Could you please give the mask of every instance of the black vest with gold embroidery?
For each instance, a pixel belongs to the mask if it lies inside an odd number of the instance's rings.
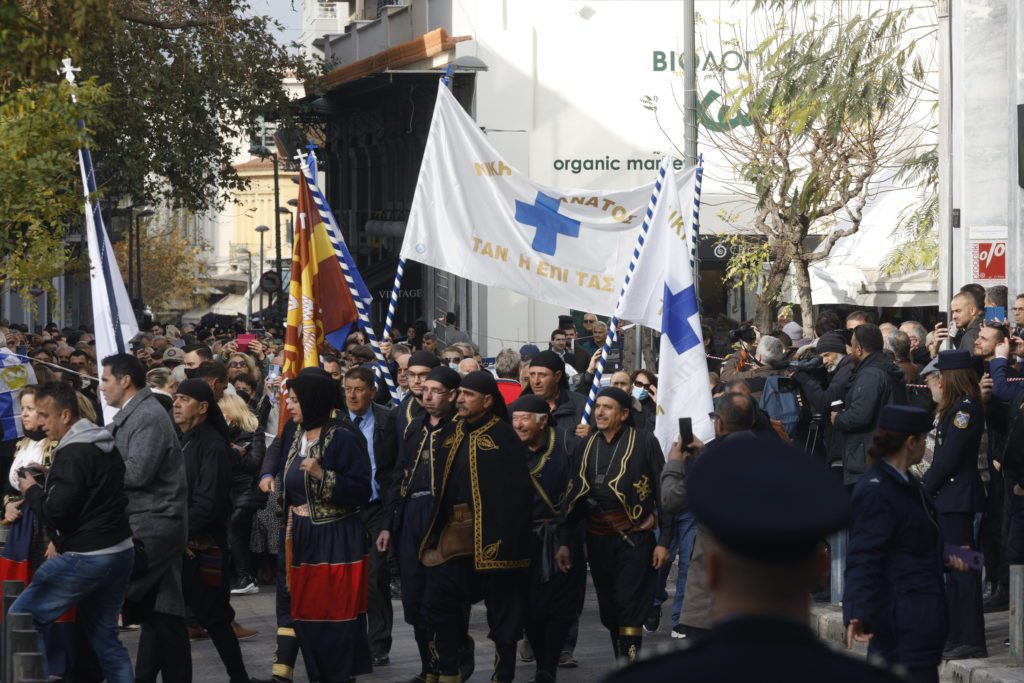
[[[639,431],[632,427],[624,427],[618,443],[623,444],[619,464],[609,472],[607,484],[621,504],[623,510],[632,522],[639,523],[652,513],[658,512],[654,488],[660,484],[650,470],[648,447],[648,433]],[[595,455],[597,439],[604,439],[603,435],[599,431],[577,444],[577,456],[574,460],[574,468],[565,497],[569,501],[565,512],[567,516],[591,489],[591,484],[587,478],[588,473],[593,471],[592,459]]]
[[[509,424],[491,415],[473,423],[460,420],[449,424],[444,430],[441,442],[444,464],[440,490],[436,492],[433,519],[420,549],[421,556],[426,549],[435,547],[440,533],[451,511],[442,509],[446,488],[451,480],[459,449],[466,449],[473,520],[473,568],[478,571],[522,570],[529,566],[532,553],[530,531],[533,490],[525,449]]]

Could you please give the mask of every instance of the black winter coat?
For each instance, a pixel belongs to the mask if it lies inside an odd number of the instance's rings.
[[[855,368],[845,395],[843,410],[837,414],[834,424],[842,439],[844,484],[855,484],[867,467],[867,454],[882,406],[891,404],[904,405],[907,401],[903,371],[881,352],[874,352],[858,363]]]
[[[257,477],[262,461],[261,453],[254,447],[257,440],[265,439],[263,432],[259,430],[255,433],[243,431],[239,426],[231,427],[230,442],[232,453],[232,477],[231,494],[235,506],[257,509],[265,503],[265,499],[257,487]]]
[[[849,535],[843,599],[844,624],[858,618],[873,635],[868,651],[883,657],[887,662],[912,667],[937,666],[940,662],[948,625],[943,581],[944,563],[942,534],[938,524],[939,511],[913,474],[905,482],[894,467],[882,462],[876,462],[867,469],[854,489],[852,523]]]
[[[208,422],[204,421],[189,431],[182,434],[182,450],[185,463],[188,488],[188,534],[191,541],[203,534],[213,538],[222,550],[227,548],[227,527],[232,511],[232,463],[236,459],[226,438]]]

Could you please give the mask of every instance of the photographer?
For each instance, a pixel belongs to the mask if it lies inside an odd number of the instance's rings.
[[[766,379],[771,376],[784,374],[789,364],[786,358],[786,350],[781,341],[775,337],[759,334],[754,327],[746,328],[742,327],[730,333],[730,338],[739,337],[740,347],[738,354],[731,354],[722,365],[721,380],[727,382],[741,379],[746,380],[755,396],[759,398],[764,388]],[[748,330],[757,335],[757,343],[752,345]],[[750,348],[756,349],[751,359]]]
[[[843,332],[833,331],[826,333],[819,338],[816,345],[817,355],[809,360],[795,363],[791,366],[797,371],[791,376],[799,386],[804,398],[804,405],[810,409],[812,426],[825,429],[825,437],[817,441],[824,449],[827,463],[842,462],[842,444],[827,417],[832,410],[832,404],[843,399],[856,364],[853,358],[847,354]],[[817,444],[812,443],[809,450],[819,451]]]

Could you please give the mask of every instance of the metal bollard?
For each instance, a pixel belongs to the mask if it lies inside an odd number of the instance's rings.
[[[1019,663],[1024,663],[1024,602],[1024,565],[1012,565],[1008,568],[1010,572],[1009,601],[1009,629],[1010,651],[1012,658]]]
[[[4,580],[3,584],[2,605],[2,631],[0,647],[2,651],[2,669],[0,673],[5,681],[11,681],[13,676],[13,665],[12,650],[9,646],[10,639],[11,621],[9,614],[11,606],[24,589],[24,585],[21,581],[13,580]],[[29,619],[27,627],[31,628],[31,619]]]
[[[14,654],[13,658],[14,662],[14,670],[12,683],[33,683],[45,681],[43,655],[37,652],[25,653],[18,652]]]
[[[832,535],[829,539],[831,550],[831,580],[830,603],[837,606],[841,603],[844,590],[844,577],[848,535],[847,530],[843,529]]]

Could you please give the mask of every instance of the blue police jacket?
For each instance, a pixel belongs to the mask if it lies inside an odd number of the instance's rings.
[[[858,618],[873,635],[868,652],[882,656],[889,663],[911,667],[939,665],[948,627],[943,580],[944,564],[942,534],[939,527],[939,511],[912,473],[905,478],[888,463],[877,461],[869,467],[856,485],[853,496],[853,520],[850,529],[843,600],[844,623]]]

